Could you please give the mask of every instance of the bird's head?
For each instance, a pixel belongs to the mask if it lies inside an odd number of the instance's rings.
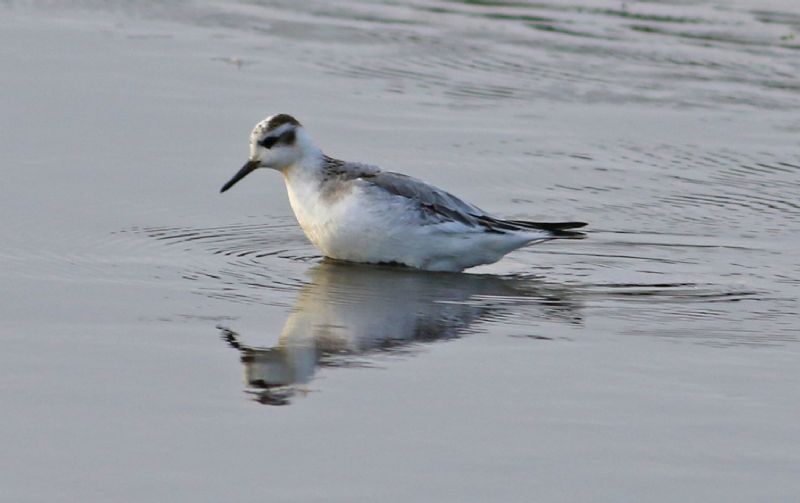
[[[256,124],[250,136],[250,155],[248,160],[242,168],[221,188],[223,193],[248,174],[258,168],[270,168],[283,172],[300,161],[312,151],[317,151],[306,134],[303,127],[295,118],[287,114],[278,114],[267,118]]]

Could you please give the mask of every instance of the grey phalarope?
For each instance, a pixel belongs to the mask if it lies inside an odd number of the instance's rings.
[[[272,168],[283,174],[291,205],[298,221],[308,238],[327,257],[346,261],[372,263],[394,263],[425,270],[456,271],[483,264],[494,263],[510,252],[523,246],[556,238],[582,238],[584,234],[570,229],[586,226],[584,222],[535,222],[499,218],[442,190],[417,179],[402,174],[383,171],[376,166],[338,160],[323,154],[297,120],[288,114],[278,114],[259,122],[250,134],[250,156],[248,162],[221,188],[222,193],[257,168]]]

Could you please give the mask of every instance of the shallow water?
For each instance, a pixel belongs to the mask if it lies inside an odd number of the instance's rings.
[[[800,8],[790,1],[576,2],[445,1],[393,2],[2,2],[0,12],[3,188],[0,251],[2,304],[0,501],[263,501],[521,501],[796,501],[800,493],[798,304],[800,231]],[[590,221],[589,239],[540,244],[464,274],[436,274],[325,262],[296,226],[279,175],[258,172],[222,196],[216,192],[245,158],[251,124],[276,111],[297,115],[327,153],[424,178],[498,214],[529,219]]]

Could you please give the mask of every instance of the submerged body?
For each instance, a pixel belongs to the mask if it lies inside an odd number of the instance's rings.
[[[298,122],[290,116],[281,114],[266,119],[257,125],[251,135],[251,157],[247,164],[223,187],[224,191],[257,167],[270,167],[283,173],[292,208],[307,237],[325,256],[339,260],[373,263],[395,263],[426,270],[457,271],[478,265],[496,262],[509,252],[528,244],[561,237],[583,237],[582,233],[566,230],[586,225],[581,222],[542,223],[500,219],[442,190],[405,175],[382,171],[375,166],[341,161],[324,155],[312,142]]]

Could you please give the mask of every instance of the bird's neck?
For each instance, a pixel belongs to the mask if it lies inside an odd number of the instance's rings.
[[[305,156],[287,169],[283,173],[290,204],[299,223],[310,240],[319,246],[320,239],[318,230],[319,216],[327,214],[324,201],[321,195],[321,189],[324,179],[324,158],[320,151],[318,156],[311,157]]]
[[[305,178],[318,176],[322,169],[324,156],[320,149],[315,148],[303,148],[303,154],[298,160],[282,170],[282,172],[287,181],[293,178],[301,177]]]

